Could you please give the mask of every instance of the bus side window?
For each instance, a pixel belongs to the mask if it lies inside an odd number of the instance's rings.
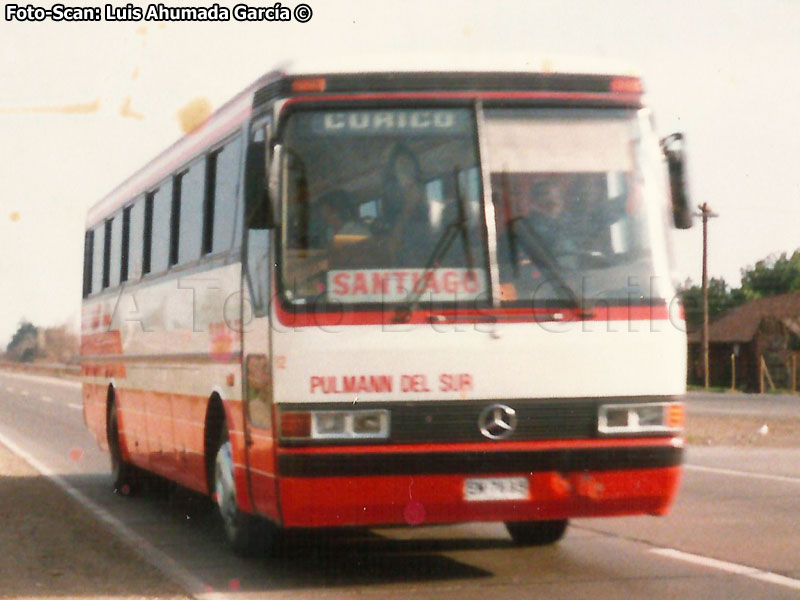
[[[91,288],[90,293],[95,294],[102,290],[103,272],[103,261],[104,239],[105,226],[102,222],[93,230],[93,250],[92,263],[93,267],[92,271]]]
[[[187,171],[183,171],[173,175],[172,182],[172,192],[171,196],[169,246],[169,257],[168,266],[171,267],[178,264],[178,254],[180,237],[181,233],[180,229],[181,215],[181,202],[182,180]]]
[[[213,232],[216,194],[216,182],[217,160],[221,148],[208,154],[205,163],[205,174],[203,208],[202,243],[201,254],[204,256],[213,252]]]
[[[85,232],[84,255],[83,289],[83,297],[86,298],[91,294],[92,288],[92,267],[93,251],[94,231],[90,230]]]
[[[104,234],[103,257],[102,282],[102,289],[109,287],[110,279],[111,244],[111,239],[112,227],[114,219],[112,218],[106,220],[104,224]]]
[[[179,229],[177,264],[183,264],[194,261],[200,258],[202,249],[204,189],[206,177],[205,170],[205,160],[201,158],[192,162],[181,178],[180,198]]]
[[[239,181],[239,172],[241,161],[241,136],[238,136],[214,153],[213,170],[213,197],[206,201],[214,203],[210,216],[213,220],[210,232],[210,239],[207,244],[213,254],[234,247],[234,240],[237,235],[241,236],[242,207],[237,204]],[[208,173],[207,178],[212,177]]]
[[[130,238],[130,220],[132,207],[128,206],[123,209],[122,218],[122,236],[120,254],[120,283],[125,283],[128,279],[129,260]]]
[[[253,312],[253,316],[263,316],[267,313],[270,297],[270,274],[271,270],[270,251],[270,230],[266,228],[266,224],[263,219],[259,218],[259,214],[252,214],[245,224],[247,228],[246,280],[249,288]],[[253,133],[252,141],[266,143],[269,129],[269,122],[258,127]]]
[[[138,281],[143,275],[143,254],[145,230],[145,199],[143,196],[138,198],[130,208],[129,240],[127,266],[127,281]]]
[[[114,287],[120,284],[121,268],[122,240],[122,229],[123,221],[122,214],[118,214],[113,219],[110,226],[111,237],[109,245],[110,250],[107,258],[109,265],[108,287]]]
[[[169,265],[170,251],[171,218],[172,196],[172,178],[163,182],[153,196],[153,205],[151,235],[150,268],[150,273],[160,273],[166,271]]]

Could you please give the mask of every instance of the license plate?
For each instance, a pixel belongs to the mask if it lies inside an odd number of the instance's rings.
[[[524,500],[529,499],[529,482],[527,478],[523,477],[509,477],[507,478],[474,478],[466,479],[464,483],[464,501],[470,501]]]

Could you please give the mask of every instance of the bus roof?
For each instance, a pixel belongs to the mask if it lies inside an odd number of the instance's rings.
[[[397,73],[508,73],[600,75],[615,75],[638,76],[638,71],[620,61],[603,58],[564,56],[539,56],[519,53],[497,54],[464,54],[409,53],[405,54],[374,54],[363,56],[318,56],[281,62],[273,69],[273,73],[290,76],[322,74]]]
[[[239,128],[252,112],[254,95],[261,89],[282,80],[305,76],[420,74],[467,74],[594,75],[639,77],[635,70],[616,61],[606,59],[567,57],[538,57],[520,54],[486,55],[377,54],[368,56],[338,57],[322,57],[285,61],[260,77],[219,108],[197,129],[179,139],[130,176],[89,209],[85,227],[91,228],[121,208],[185,163],[195,154],[227,137]]]

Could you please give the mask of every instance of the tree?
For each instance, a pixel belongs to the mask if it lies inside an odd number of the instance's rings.
[[[708,293],[709,319],[713,320],[729,310],[744,303],[748,300],[740,289],[730,289],[724,278],[712,278],[708,282]],[[687,323],[687,330],[692,331],[699,329],[702,325],[703,319],[703,305],[702,286],[694,284],[688,279],[679,291],[679,295],[683,304]]]
[[[79,343],[78,336],[72,332],[66,324],[61,326],[48,328],[44,330],[43,341],[43,346],[40,350],[40,354],[45,358],[51,361],[65,363],[69,362],[79,354]]]
[[[23,320],[7,346],[7,352],[10,359],[25,362],[31,362],[36,357],[38,349],[38,329],[29,322]]]
[[[709,319],[713,320],[729,310],[752,300],[768,296],[793,292],[800,292],[800,250],[796,250],[789,257],[785,252],[778,256],[772,255],[759,261],[754,265],[741,269],[742,283],[741,288],[730,288],[723,278],[710,278],[708,283],[709,307]],[[702,287],[687,280],[679,291],[684,307],[688,329],[693,332],[702,325],[703,315]]]
[[[790,257],[784,252],[778,256],[772,255],[742,270],[742,292],[749,300],[767,296],[800,291],[800,250],[795,250]]]

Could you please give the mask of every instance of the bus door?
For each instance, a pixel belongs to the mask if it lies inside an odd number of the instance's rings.
[[[271,260],[271,231],[265,218],[263,207],[251,207],[245,206],[246,243],[242,287],[244,301],[242,319],[243,391],[244,427],[249,489],[252,501],[256,511],[278,521],[276,471],[273,424],[272,362],[269,317]],[[253,143],[263,143],[268,137],[268,123],[254,129]]]

